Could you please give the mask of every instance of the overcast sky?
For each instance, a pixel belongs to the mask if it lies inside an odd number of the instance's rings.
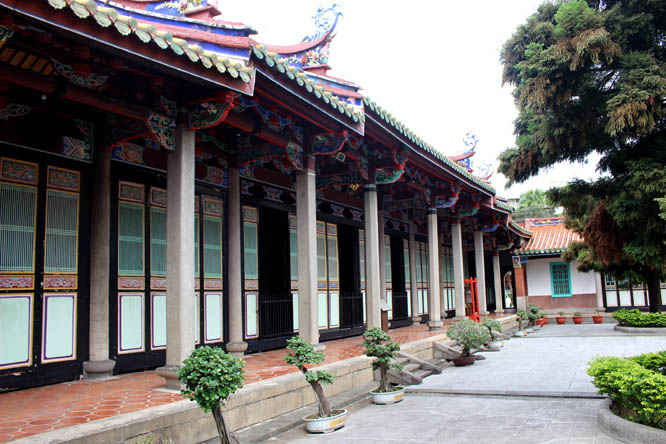
[[[501,87],[500,47],[537,7],[541,0],[412,1],[378,0],[337,0],[344,15],[337,27],[337,34],[330,47],[329,74],[355,82],[362,87],[362,93],[376,101],[426,141],[448,156],[465,151],[462,139],[469,130],[479,139],[473,160],[478,165],[488,162],[495,171],[498,164],[497,157],[504,148],[515,145],[513,122],[517,115],[509,86]],[[263,43],[283,45],[297,43],[314,31],[313,16],[322,1],[318,0],[251,0],[247,1],[217,0],[223,19],[242,22],[255,28],[259,32],[253,38]],[[526,190],[561,185],[573,177],[588,178],[594,174],[596,160],[586,165],[559,165],[522,184],[505,189],[506,178],[496,171],[490,181],[501,197],[517,197]]]

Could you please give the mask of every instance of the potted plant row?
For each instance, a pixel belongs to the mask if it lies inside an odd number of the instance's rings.
[[[514,332],[514,336],[523,337],[537,329],[540,329],[546,322],[540,320],[545,318],[545,315],[540,306],[534,304],[530,304],[527,311],[520,309],[516,314],[518,318],[518,331]],[[523,321],[528,321],[524,330],[523,328]]]
[[[367,330],[364,334],[365,341],[363,345],[366,351],[366,356],[374,358],[372,365],[374,370],[378,370],[380,375],[380,383],[377,389],[371,391],[372,403],[383,405],[396,403],[402,401],[404,397],[404,387],[390,385],[388,379],[388,371],[391,367],[397,370],[402,370],[402,366],[399,362],[390,362],[395,359],[400,348],[400,345],[394,342],[389,335],[380,328],[376,327]]]
[[[316,351],[312,345],[300,337],[296,336],[287,341],[287,348],[291,353],[284,358],[285,362],[298,368],[303,374],[313,390],[318,404],[318,412],[304,417],[307,432],[312,433],[326,433],[334,431],[344,426],[347,412],[347,409],[332,409],[323,390],[322,384],[331,384],[335,378],[330,372],[323,370],[314,371],[309,369],[306,365],[312,365],[324,362],[324,352]]]
[[[453,359],[454,366],[464,366],[474,364],[476,357],[470,352],[474,349],[477,349],[489,341],[490,336],[488,328],[469,319],[453,322],[446,332],[447,336],[458,344],[461,348],[461,356]]]

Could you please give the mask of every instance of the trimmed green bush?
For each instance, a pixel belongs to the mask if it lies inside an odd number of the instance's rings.
[[[230,444],[238,442],[228,429],[221,410],[229,396],[244,385],[244,361],[232,355],[226,353],[219,347],[204,346],[196,349],[184,361],[179,371],[179,381],[185,386],[180,392],[185,398],[196,402],[204,412],[212,412],[222,444]]]
[[[446,333],[449,338],[453,340],[462,347],[462,357],[469,357],[472,349],[481,347],[484,344],[490,339],[490,335],[486,327],[469,319],[456,321],[447,329]]]
[[[608,394],[613,402],[613,408],[615,412],[626,419],[649,426],[666,430],[666,377],[663,373],[663,362],[666,352],[661,352],[637,356],[632,358],[604,357],[596,358],[589,363],[590,367],[587,372],[593,379],[593,384],[599,389],[599,393]],[[661,365],[661,371],[642,366],[642,364],[652,367]]]
[[[624,308],[613,313],[613,317],[618,321],[619,325],[624,326],[644,328],[653,327],[661,328],[666,327],[666,314],[658,313],[642,313],[637,309],[625,310]]]
[[[644,354],[629,358],[631,360],[637,363],[646,369],[654,371],[666,375],[666,351],[660,351],[662,352],[650,353]]]

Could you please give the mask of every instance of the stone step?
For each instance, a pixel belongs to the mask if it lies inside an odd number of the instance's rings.
[[[411,372],[422,379],[434,373],[430,370],[420,369],[422,370],[418,370],[413,372]]]
[[[405,372],[413,372],[420,369],[421,367],[421,365],[417,363],[406,363],[408,364],[403,364],[403,366],[402,370]]]

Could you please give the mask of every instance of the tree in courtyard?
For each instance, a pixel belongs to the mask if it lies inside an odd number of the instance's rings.
[[[567,226],[583,236],[585,242],[572,244],[566,256],[567,260],[580,259],[583,269],[611,272],[629,271],[647,282],[651,311],[659,311],[659,281],[666,278],[666,219],[659,213],[666,213],[666,5],[663,0],[574,0],[543,3],[516,31],[502,48],[503,82],[515,85],[514,98],[520,114],[515,123],[516,147],[501,152],[499,170],[509,178],[509,184],[523,181],[560,161],[581,161],[595,151],[602,156],[596,169],[602,174],[599,179],[589,181],[575,180],[563,187],[549,190],[548,196],[554,203],[565,208]]]
[[[180,392],[185,398],[196,402],[204,412],[212,412],[216,425],[221,444],[235,444],[239,442],[230,431],[225,421],[221,409],[230,395],[242,387],[244,382],[244,361],[230,354],[225,353],[221,348],[205,346],[196,349],[185,359],[179,371],[179,379],[184,388]]]

